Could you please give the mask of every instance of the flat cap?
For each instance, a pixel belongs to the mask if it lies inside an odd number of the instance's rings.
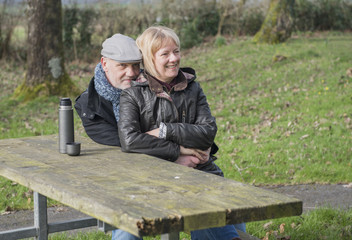
[[[112,37],[108,38],[103,42],[102,46],[101,55],[103,56],[119,62],[125,63],[132,62],[138,62],[142,61],[142,55],[135,42],[135,40],[127,36],[120,34],[114,34]]]

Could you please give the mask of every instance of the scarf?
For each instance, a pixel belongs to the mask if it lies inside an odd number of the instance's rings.
[[[101,96],[108,101],[112,102],[115,118],[118,123],[119,120],[119,111],[120,105],[119,107],[120,99],[120,95],[122,90],[114,87],[109,83],[107,79],[104,71],[100,62],[96,67],[95,70],[95,75],[94,80],[95,88],[99,95]]]

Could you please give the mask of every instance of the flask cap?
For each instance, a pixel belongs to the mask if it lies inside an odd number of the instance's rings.
[[[60,101],[60,106],[71,106],[72,104],[71,99],[69,98],[61,98]]]

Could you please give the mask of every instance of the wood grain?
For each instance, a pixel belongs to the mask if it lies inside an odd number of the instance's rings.
[[[82,137],[77,140],[81,142],[81,155],[73,157],[58,152],[58,137],[54,135],[25,138],[0,140],[0,175],[19,183],[31,189],[98,219],[138,236],[151,235],[179,231],[187,231],[236,223],[254,221],[302,214],[302,201],[280,194],[209,174],[159,159],[140,154],[122,153],[119,147],[113,147],[96,144],[87,138]]]

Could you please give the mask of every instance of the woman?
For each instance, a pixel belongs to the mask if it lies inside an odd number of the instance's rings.
[[[196,76],[194,70],[190,68],[180,68],[180,40],[173,30],[160,26],[153,26],[144,31],[142,35],[137,38],[136,42],[142,53],[144,70],[130,88],[125,90],[121,95],[120,106],[119,136],[122,150],[126,152],[132,152],[143,153],[204,171],[223,176],[221,169],[216,166],[209,154],[210,149],[213,143],[217,130],[215,119],[211,114],[210,109],[199,83],[195,81]],[[191,232],[192,239],[207,239],[226,240],[235,239],[239,237],[233,225],[229,225],[224,227],[201,230]]]

